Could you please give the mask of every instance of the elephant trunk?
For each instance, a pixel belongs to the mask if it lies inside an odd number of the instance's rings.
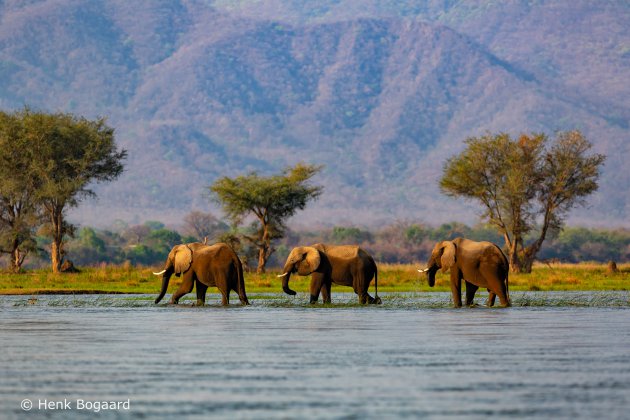
[[[169,282],[172,272],[168,270],[163,274],[162,281],[162,286],[161,291],[159,295],[155,300],[155,304],[158,304],[162,299],[166,293],[168,288]]]
[[[428,283],[430,287],[434,287],[435,283],[435,276],[437,271],[438,271],[435,267],[431,267],[427,272]]]
[[[285,293],[289,295],[296,295],[295,291],[289,288],[289,281],[291,274],[294,269],[293,265],[287,263],[283,269],[282,286],[282,288]]]

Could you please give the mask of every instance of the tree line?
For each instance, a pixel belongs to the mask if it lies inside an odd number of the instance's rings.
[[[102,119],[92,121],[69,114],[48,114],[25,109],[11,113],[0,112],[0,252],[10,255],[11,269],[19,271],[28,253],[42,249],[38,244],[46,245],[54,272],[60,271],[66,243],[76,253],[99,255],[111,251],[110,262],[124,261],[153,265],[155,255],[166,255],[170,247],[197,234],[191,230],[184,234],[150,224],[128,227],[120,233],[83,228],[74,241],[75,227],[66,220],[65,212],[84,198],[95,194],[88,187],[93,183],[113,180],[122,173],[126,151],[116,149],[113,129]],[[604,155],[593,153],[591,143],[578,131],[558,132],[553,140],[541,133],[523,134],[515,140],[503,132],[465,139],[464,150],[445,161],[439,187],[445,195],[477,202],[483,209],[484,228],[465,228],[461,225],[452,231],[475,240],[485,238],[502,246],[508,255],[511,271],[530,272],[534,261],[547,251],[544,245],[562,238],[565,219],[572,208],[585,203],[585,198],[596,190]],[[309,183],[323,166],[300,163],[275,175],[263,176],[253,172],[235,177],[222,177],[207,187],[213,199],[221,207],[228,223],[219,222],[213,215],[196,212],[187,218],[210,218],[222,234],[215,239],[228,243],[243,256],[247,265],[262,273],[271,259],[295,234],[286,226],[289,218],[323,193],[323,187]],[[334,228],[328,233],[297,235],[306,243],[320,242],[366,244],[377,258],[386,262],[416,262],[432,241],[449,239],[453,236],[442,227],[436,230],[420,224],[412,224],[404,229],[400,223],[375,232],[343,227]],[[603,238],[590,250],[583,249],[582,256],[588,260],[596,250],[604,248],[612,256],[605,258],[623,260],[626,255],[620,250],[616,255]],[[571,259],[568,254],[577,255],[572,249],[552,258]],[[610,242],[622,246],[623,239],[616,238]],[[199,227],[205,223],[197,219]]]
[[[233,235],[229,224],[220,220],[211,213],[192,211],[184,218],[183,223],[177,226],[169,226],[157,221],[150,221],[140,224],[129,224],[119,221],[107,229],[98,229],[86,226],[77,229],[73,238],[68,238],[64,248],[76,266],[97,266],[105,264],[143,266],[160,266],[173,246],[181,243],[202,242],[206,238],[210,242],[226,241],[226,236]],[[378,262],[396,264],[424,264],[437,241],[453,239],[460,236],[479,241],[489,241],[500,244],[503,239],[493,226],[487,225],[470,226],[455,222],[434,226],[419,222],[399,221],[378,229],[371,229],[355,226],[337,226],[311,231],[286,229],[283,237],[274,242],[275,251],[269,258],[267,266],[280,267],[294,246],[316,243],[343,244],[358,244],[368,250]],[[565,262],[569,263],[590,262],[630,262],[630,229],[601,229],[578,227],[565,227],[559,234],[545,243],[538,254],[538,260],[544,263]],[[248,271],[257,271],[259,251],[255,243],[244,241],[233,245],[238,253]],[[29,257],[28,268],[47,266],[50,238],[46,236],[35,236],[37,250]],[[533,240],[539,235],[535,233],[525,240]]]

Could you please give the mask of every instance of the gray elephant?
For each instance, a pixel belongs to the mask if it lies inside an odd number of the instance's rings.
[[[333,245],[315,244],[310,246],[303,246],[294,248],[289,255],[283,269],[283,274],[277,277],[283,277],[283,291],[290,295],[296,295],[295,291],[291,290],[288,285],[291,274],[296,273],[302,276],[311,275],[310,292],[310,303],[317,303],[321,291],[324,303],[331,303],[331,283],[352,287],[358,296],[360,303],[380,304],[382,302],[377,293],[377,267],[372,256],[360,247],[352,245]],[[373,277],[375,281],[375,298],[371,297],[368,293],[368,288]]]
[[[196,287],[197,301],[196,305],[204,306],[206,293],[208,286],[216,286],[222,294],[222,305],[228,305],[230,291],[234,289],[243,305],[249,304],[246,294],[241,261],[231,247],[224,243],[219,243],[212,245],[207,245],[203,243],[190,243],[174,246],[169,254],[163,271],[153,274],[162,276],[162,288],[160,294],[154,302],[159,303],[166,293],[171,275],[183,276],[181,285],[171,298],[170,303],[177,304],[180,298],[184,295],[191,292],[194,286]]]
[[[426,268],[418,271],[427,273],[429,286],[433,287],[435,283],[435,274],[441,268],[444,273],[450,269],[450,279],[453,302],[456,307],[462,307],[461,294],[461,281],[464,280],[466,284],[466,305],[472,305],[475,294],[479,287],[487,288],[489,294],[487,305],[492,307],[497,295],[503,307],[510,306],[508,281],[509,265],[507,258],[498,246],[490,242],[477,242],[463,238],[457,238],[451,241],[443,241],[436,244],[428,261]]]

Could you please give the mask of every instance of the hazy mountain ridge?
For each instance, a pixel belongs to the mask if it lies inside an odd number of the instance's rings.
[[[414,2],[370,2],[355,15],[330,17],[330,10],[360,10],[355,1],[329,2],[240,2],[240,10],[217,1],[214,9],[203,2],[81,2],[58,0],[38,2],[6,2],[0,6],[0,75],[7,83],[0,87],[0,106],[6,110],[27,104],[44,109],[68,111],[90,116],[106,115],[117,129],[119,142],[131,152],[126,172],[119,181],[98,188],[100,201],[83,204],[73,217],[82,222],[99,225],[120,217],[127,220],[153,218],[172,221],[193,208],[209,208],[203,189],[219,176],[255,170],[266,174],[302,160],[327,166],[316,182],[326,186],[323,197],[306,211],[302,221],[372,224],[397,218],[412,218],[435,223],[450,220],[474,221],[475,209],[440,197],[436,184],[445,158],[462,149],[462,139],[489,131],[546,131],[580,128],[608,158],[600,192],[590,200],[593,208],[574,213],[574,221],[592,223],[594,213],[606,224],[627,224],[628,199],[617,191],[630,180],[630,171],[623,169],[628,157],[628,79],[630,39],[621,22],[630,23],[628,8],[623,2],[611,2],[601,9],[586,2],[520,2],[490,7],[488,2],[426,2],[426,7],[412,7]],[[575,41],[574,58],[561,47]],[[322,12],[308,14],[314,4],[320,4]],[[587,19],[595,23],[583,34]],[[529,36],[537,28],[543,35]]]

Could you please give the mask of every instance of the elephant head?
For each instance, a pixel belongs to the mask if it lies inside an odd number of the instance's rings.
[[[426,268],[418,271],[427,273],[429,286],[433,287],[435,283],[435,274],[440,268],[445,273],[456,263],[456,245],[451,241],[442,241],[435,245],[427,264]]]
[[[192,263],[193,255],[192,249],[188,245],[184,244],[175,246],[170,252],[166,261],[164,270],[154,274],[163,276],[162,281],[162,288],[159,296],[156,298],[155,303],[159,303],[167,291],[171,275],[174,274],[178,277],[190,269]]]
[[[283,291],[290,295],[294,295],[297,293],[289,288],[288,284],[291,274],[297,272],[297,275],[306,276],[317,270],[320,264],[321,260],[320,252],[316,248],[307,246],[294,248],[288,256],[282,272],[284,273],[277,277],[283,277]]]

